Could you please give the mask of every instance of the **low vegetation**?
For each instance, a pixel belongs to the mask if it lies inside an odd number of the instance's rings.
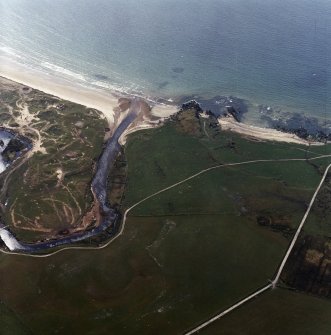
[[[330,333],[331,325],[330,315],[331,311],[331,305],[330,301],[299,293],[288,290],[280,289],[276,289],[266,293],[262,296],[248,304],[222,318],[203,330],[198,334],[205,335],[214,335],[218,334],[227,335],[236,335],[240,334],[251,335],[259,334],[278,335],[288,334],[295,335],[309,335],[313,334],[322,335],[327,335]]]
[[[201,175],[143,202],[129,213],[123,234],[106,248],[99,250],[68,250],[45,259],[0,255],[0,298],[34,334],[70,334],[74,333],[95,334],[176,334],[181,333],[229,306],[265,284],[272,278],[293,234],[321,177],[325,165],[329,160],[304,161],[264,162],[233,166],[224,166]],[[216,130],[208,118],[202,118],[191,111],[190,115],[169,121],[162,127],[130,134],[124,151],[110,177],[111,183],[118,186],[114,191],[110,187],[110,195],[122,211],[151,194],[209,167],[259,159],[271,160],[296,158],[303,159],[328,152],[329,147],[306,148],[298,145],[252,141],[231,133]],[[283,324],[282,332],[277,332],[279,318],[292,314],[294,308],[300,307],[302,311],[314,300],[315,316],[330,304],[304,295],[297,296],[290,292],[284,298],[283,290],[277,289],[260,298],[254,304],[244,306],[239,312],[252,308],[249,318],[234,318],[227,328],[216,328],[215,334],[224,329],[230,334],[245,333],[248,326],[257,333],[281,334],[293,329],[290,322]],[[323,315],[319,315],[321,335],[329,324]],[[127,182],[125,196],[122,200],[123,185]],[[234,323],[238,333],[230,333]],[[260,310],[260,317],[253,317]],[[259,324],[263,319],[267,326]],[[271,328],[275,333],[264,331]]]
[[[106,122],[102,118],[99,112],[46,94],[35,90],[23,90],[22,86],[2,79],[0,98],[1,114],[6,116],[3,126],[15,133],[22,135],[31,140],[34,144],[33,150],[14,163],[11,168],[0,176],[1,189],[0,200],[6,207],[2,214],[4,220],[21,240],[32,241],[42,238],[48,238],[80,229],[82,218],[92,201],[90,186],[95,161],[101,153]]]

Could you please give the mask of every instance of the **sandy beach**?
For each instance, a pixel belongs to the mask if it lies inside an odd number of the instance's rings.
[[[308,141],[299,137],[294,134],[282,132],[275,129],[263,128],[250,125],[242,123],[239,123],[231,117],[219,118],[219,123],[222,129],[225,130],[230,131],[241,134],[247,137],[267,141],[272,141],[292,143],[300,144],[305,145],[323,145],[323,143],[319,142]]]
[[[71,81],[45,73],[36,70],[32,70],[15,62],[10,61],[6,58],[0,57],[0,76],[1,76],[14,81],[55,96],[83,105],[87,107],[96,109],[102,112],[111,126],[114,121],[114,110],[118,105],[119,94],[95,88],[84,87],[78,84],[76,85]],[[154,113],[159,117],[167,117],[174,113],[178,110],[177,106],[157,104],[152,107],[152,113]]]

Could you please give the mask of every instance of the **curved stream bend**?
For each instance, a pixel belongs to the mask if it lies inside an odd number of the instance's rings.
[[[120,149],[119,139],[123,133],[137,117],[140,113],[142,108],[141,106],[142,100],[138,98],[133,98],[127,115],[119,125],[110,139],[106,143],[106,145],[97,165],[97,169],[91,185],[92,191],[99,204],[101,218],[101,223],[96,227],[90,230],[72,234],[72,235],[65,237],[48,241],[31,244],[19,242],[6,226],[0,223],[0,237],[6,245],[9,250],[14,251],[27,252],[32,253],[67,244],[72,244],[97,235],[109,228],[112,228],[112,235],[115,235],[118,229],[118,222],[119,214],[109,203],[107,197],[107,180],[110,168],[112,167],[119,153]]]

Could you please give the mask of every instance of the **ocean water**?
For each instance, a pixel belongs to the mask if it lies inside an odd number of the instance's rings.
[[[231,95],[246,99],[251,102],[249,113],[245,116],[248,121],[259,123],[259,113],[257,105],[262,104],[273,108],[331,120],[330,84],[331,34],[331,1],[325,0],[127,0],[0,0],[0,54],[26,65],[73,80],[87,86],[96,86],[109,89],[137,93],[156,99],[160,97],[172,100],[193,95],[208,98],[218,95]]]

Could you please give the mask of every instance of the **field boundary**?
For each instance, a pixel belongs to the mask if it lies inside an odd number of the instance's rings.
[[[288,259],[291,253],[309,214],[317,196],[325,180],[330,168],[331,168],[331,164],[329,164],[326,169],[312,197],[308,207],[301,221],[282,261],[274,279],[268,285],[244,298],[237,303],[206,321],[189,331],[184,334],[187,335],[191,335],[196,333],[205,328],[225,315],[256,297],[262,294],[269,289],[274,289],[278,282]]]

